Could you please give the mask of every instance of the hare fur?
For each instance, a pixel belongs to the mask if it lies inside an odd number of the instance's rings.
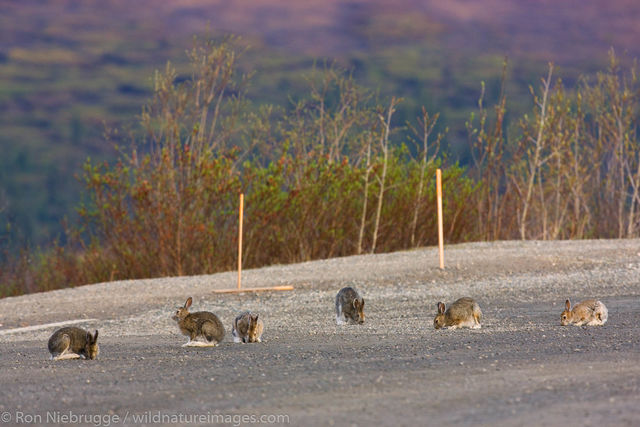
[[[48,342],[48,349],[51,354],[51,360],[59,360],[81,358],[95,360],[99,353],[99,347],[97,343],[98,335],[97,329],[93,335],[89,332],[77,327],[64,327],[54,331]]]
[[[438,313],[434,319],[434,325],[435,329],[448,328],[453,329],[465,327],[476,329],[481,328],[482,312],[477,302],[469,297],[463,297],[452,303],[447,309],[443,302],[437,302]]]
[[[176,321],[182,334],[188,336],[188,341],[183,346],[215,346],[224,339],[225,332],[223,324],[217,316],[213,313],[205,311],[190,313],[189,309],[192,304],[192,297],[188,297],[183,307],[178,308],[172,319]]]
[[[259,314],[246,311],[237,316],[234,320],[232,327],[232,335],[235,343],[249,343],[262,342],[261,338],[264,328],[264,324]]]
[[[589,299],[576,304],[572,310],[570,301],[568,298],[565,302],[565,309],[561,315],[561,325],[564,326],[571,324],[578,326],[586,325],[589,326],[601,326],[605,324],[608,318],[608,311],[606,307],[601,301],[594,299]]]
[[[338,325],[342,325],[346,323],[357,324],[363,324],[365,320],[364,307],[364,300],[355,288],[351,287],[345,287],[340,290],[336,296],[335,306],[336,312],[336,322]]]

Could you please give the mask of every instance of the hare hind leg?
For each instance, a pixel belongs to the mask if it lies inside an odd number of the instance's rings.
[[[595,314],[594,312],[595,318],[599,320],[599,325],[603,325],[607,322],[608,316],[608,311],[605,305],[599,301],[597,301],[595,309]]]
[[[606,314],[603,321],[602,313],[596,311],[588,323],[585,323],[589,326],[603,326],[606,321]]]
[[[481,322],[483,315],[481,310],[478,304],[474,302],[473,308],[473,312],[472,312],[474,324],[472,327],[474,329],[480,329],[481,327]]]
[[[64,352],[54,358],[51,359],[54,360],[61,360],[78,359],[82,357],[81,355],[71,352]]]
[[[75,353],[69,351],[71,339],[69,335],[65,334],[58,338],[55,344],[56,349],[61,347],[63,349],[56,354],[52,353],[50,360],[59,360],[74,359],[82,357]]]
[[[213,347],[217,346],[218,343],[215,341],[209,341],[202,339],[198,339],[194,340],[190,340],[181,347]]]
[[[234,326],[233,330],[232,328],[232,332],[233,342],[236,343],[243,343],[244,341],[243,337],[241,337],[235,325]]]
[[[470,327],[473,329],[480,329],[481,327],[481,322],[480,324],[481,317],[481,313],[474,311],[473,316],[474,322],[473,326]]]
[[[476,321],[475,317],[472,316],[471,318],[468,318],[450,326],[449,329],[464,328],[476,329],[480,328],[480,324]]]
[[[342,310],[342,303],[341,305],[340,303],[336,305],[336,324],[338,325],[342,325],[346,324],[347,320]]]

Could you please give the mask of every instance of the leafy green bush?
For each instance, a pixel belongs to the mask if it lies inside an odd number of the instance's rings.
[[[134,137],[130,146],[122,147],[116,164],[86,162],[81,178],[86,190],[86,201],[78,210],[80,222],[69,227],[67,241],[47,252],[15,256],[0,273],[3,296],[111,280],[211,273],[233,269],[236,265],[238,194],[245,193],[244,268],[371,252],[383,252],[436,244],[436,208],[434,178],[437,167],[443,170],[445,237],[448,242],[520,238],[634,237],[640,235],[640,150],[636,136],[640,98],[635,70],[622,74],[612,53],[610,69],[591,82],[585,79],[574,94],[567,93],[560,82],[552,83],[552,65],[538,92],[534,91],[533,115],[521,118],[519,135],[508,140],[505,135],[506,97],[503,92],[490,115],[480,101],[477,124],[473,115],[467,124],[475,164],[470,170],[448,162],[446,153],[438,153],[443,134],[431,135],[439,116],[426,113],[404,128],[393,124],[393,113],[402,100],[393,98],[386,108],[345,72],[329,66],[317,70],[309,79],[310,96],[297,101],[289,113],[266,105],[256,109],[244,98],[245,77],[237,74],[235,63],[239,53],[230,42],[200,44],[191,51],[192,78],[178,83],[172,66],[155,76],[154,96],[141,114],[141,136]]]

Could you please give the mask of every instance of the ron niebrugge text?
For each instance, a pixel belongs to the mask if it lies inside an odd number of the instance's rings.
[[[260,414],[238,414],[202,413],[164,413],[160,411],[149,411],[137,413],[132,413],[128,411],[123,415],[116,414],[80,413],[69,411],[48,411],[44,413],[31,413],[20,411],[10,412],[6,411],[0,414],[0,423],[22,424],[27,425],[32,424],[36,425],[51,424],[73,424],[92,425],[98,427],[108,427],[113,425],[130,424],[224,424],[238,426],[245,424],[290,424],[289,416],[285,414]]]

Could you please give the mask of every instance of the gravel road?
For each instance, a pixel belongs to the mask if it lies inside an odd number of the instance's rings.
[[[295,291],[246,294],[213,294],[211,290],[235,287],[236,273],[106,283],[0,300],[0,425],[254,425],[508,425],[640,425],[640,240],[596,240],[590,241],[472,243],[445,247],[446,270],[439,270],[436,248],[375,255],[365,255],[244,271],[243,286],[254,287],[291,284]],[[226,340],[215,348],[182,348],[185,339],[169,316],[189,296],[194,296],[192,311],[215,311],[227,328]],[[45,342],[56,327],[46,324],[71,321],[84,328],[100,330],[100,357],[94,361],[76,360],[50,361]],[[482,330],[433,330],[436,301],[450,302],[462,295],[476,298],[484,314]],[[600,298],[609,308],[609,322],[603,327],[560,327],[559,319],[566,297],[575,302],[586,297]],[[333,300],[338,289],[348,285],[357,287],[365,299],[366,324],[336,326]],[[257,310],[266,323],[262,344],[233,344],[230,334],[231,321],[240,310]]]

